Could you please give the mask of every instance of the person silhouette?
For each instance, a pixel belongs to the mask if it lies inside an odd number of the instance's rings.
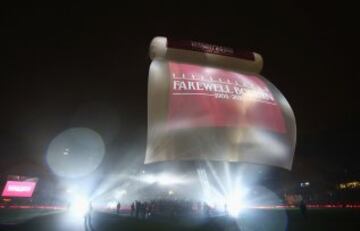
[[[85,230],[93,230],[92,225],[92,218],[93,206],[91,201],[88,205],[88,209],[85,214]]]
[[[117,214],[119,214],[120,213],[121,205],[119,201],[117,204]]]
[[[131,217],[134,216],[135,209],[135,205],[134,202],[132,202],[131,207],[131,215],[130,213]]]
[[[300,202],[299,208],[300,208],[301,213],[306,220],[307,216],[307,207],[305,201],[302,199]]]

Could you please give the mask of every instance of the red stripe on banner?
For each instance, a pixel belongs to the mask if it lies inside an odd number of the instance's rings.
[[[281,109],[264,81],[258,77],[214,68],[171,62],[169,64],[171,78],[170,87],[169,113],[168,118],[171,126],[178,125],[182,127],[258,127],[280,133],[285,133],[286,129]]]

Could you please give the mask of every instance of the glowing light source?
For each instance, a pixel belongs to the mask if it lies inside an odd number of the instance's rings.
[[[142,182],[143,181],[147,183],[152,184],[156,182],[157,181],[155,177],[156,176],[150,175],[146,175],[142,178]]]
[[[106,207],[109,209],[115,209],[117,204],[117,202],[115,201],[109,201],[108,203],[107,201]]]
[[[70,208],[70,213],[76,216],[83,216],[88,212],[89,208],[89,200],[87,198],[83,197],[78,197],[71,203]]]
[[[116,191],[115,194],[115,198],[118,200],[122,198],[123,196],[127,194],[127,191],[125,190],[119,190],[121,191]]]
[[[310,182],[302,182],[301,184],[300,182],[300,187],[306,187],[310,186]]]
[[[226,198],[226,203],[229,215],[234,216],[232,217],[237,217],[240,213],[245,207],[245,200],[244,200],[246,189],[243,191],[236,190],[236,191],[230,193]]]
[[[351,189],[360,188],[360,181],[355,181],[351,182],[343,183],[339,184],[340,189],[345,189],[349,188]]]
[[[141,181],[151,184],[158,183],[156,184],[163,185],[168,185],[179,184],[184,183],[183,179],[173,175],[164,174],[156,175],[151,175],[150,174],[143,176],[141,179]]]
[[[166,185],[177,184],[182,183],[182,180],[180,178],[170,175],[160,175],[158,178],[157,183],[159,183],[161,185]]]

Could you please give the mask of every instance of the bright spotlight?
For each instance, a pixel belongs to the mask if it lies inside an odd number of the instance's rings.
[[[247,190],[241,191],[236,190],[228,195],[226,199],[226,203],[229,215],[236,217],[240,214],[245,207],[246,206],[245,201],[245,194]]]
[[[116,200],[120,200],[123,196],[127,194],[127,191],[125,190],[119,190],[117,191],[116,191],[114,196]]]
[[[168,185],[179,184],[183,182],[180,178],[176,177],[177,176],[163,174],[163,175],[158,176],[157,183],[161,185]]]
[[[160,175],[158,178],[157,182],[161,185],[170,185],[175,183],[175,179],[167,175]]]
[[[228,211],[229,215],[233,217],[237,217],[241,212],[244,207],[239,203],[233,203],[229,202]]]
[[[78,216],[85,216],[89,209],[89,202],[86,198],[82,197],[78,197],[71,203],[70,207],[70,211],[73,215]]]
[[[140,179],[144,182],[149,183],[147,184],[152,184],[156,183],[160,185],[167,185],[180,184],[185,182],[180,178],[176,176],[172,175],[164,174],[156,175],[152,175],[148,174],[150,175],[145,175]]]
[[[115,201],[111,201],[107,203],[106,206],[108,209],[115,209],[117,204],[117,202]]]
[[[143,181],[149,184],[152,184],[156,182],[157,181],[155,176],[151,175],[145,175],[142,179]]]

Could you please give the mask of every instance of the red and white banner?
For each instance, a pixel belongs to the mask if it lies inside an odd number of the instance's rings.
[[[32,195],[36,186],[36,182],[26,181],[7,181],[7,182],[2,193],[2,196],[5,197],[32,197]]]
[[[245,74],[214,68],[188,64],[169,62],[170,78],[169,107],[168,118],[170,126],[178,126],[182,128],[207,127],[248,127],[264,129],[278,133],[286,133],[286,128],[281,110],[273,95],[268,88],[265,82],[257,76],[249,74]]]

